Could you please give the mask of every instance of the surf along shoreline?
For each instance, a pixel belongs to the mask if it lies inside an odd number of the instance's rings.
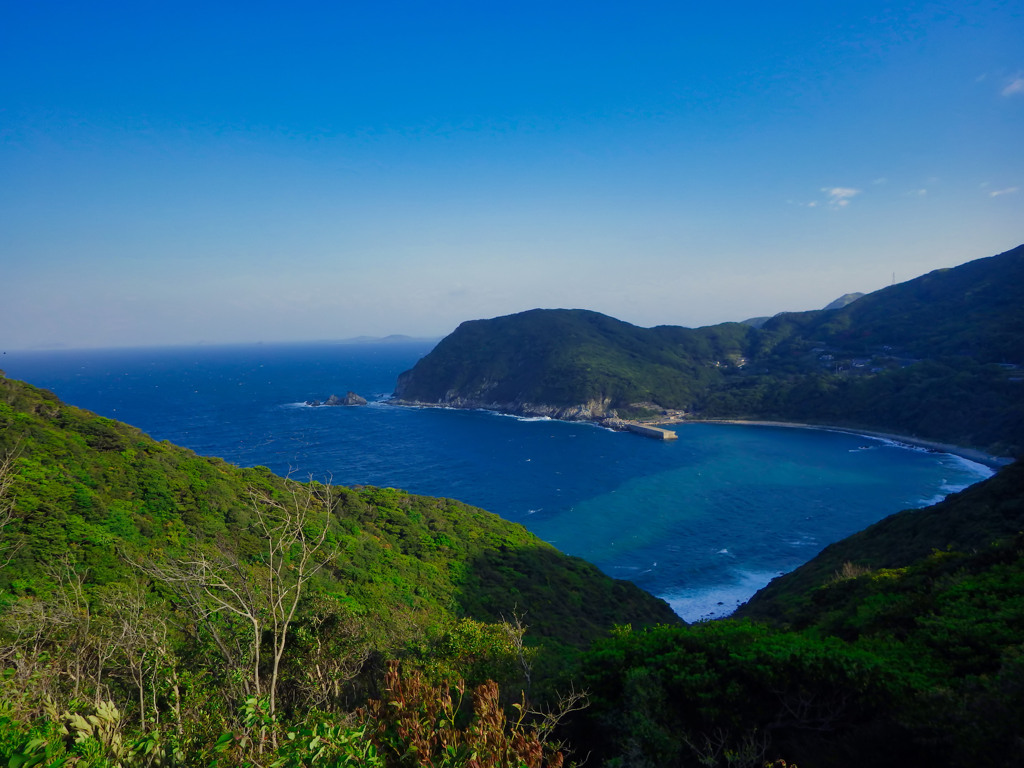
[[[795,422],[733,419],[712,419],[674,418],[670,420],[658,421],[658,426],[682,425],[689,423],[724,424],[743,426],[760,426],[790,428],[837,432],[884,440],[939,453],[954,455],[996,470],[1014,462],[1012,458],[994,456],[979,450],[942,442],[924,439],[913,436],[848,427]]]

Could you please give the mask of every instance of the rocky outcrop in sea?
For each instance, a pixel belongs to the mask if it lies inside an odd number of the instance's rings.
[[[367,404],[367,400],[361,396],[352,391],[348,391],[344,399],[334,394],[330,395],[325,401],[315,400],[309,400],[305,403],[311,407],[328,406],[359,406]]]

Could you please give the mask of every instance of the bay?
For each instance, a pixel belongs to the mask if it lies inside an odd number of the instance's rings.
[[[588,559],[613,577],[629,579],[666,600],[686,620],[725,616],[773,577],[799,566],[827,545],[901,509],[927,505],[992,473],[986,467],[952,456],[846,433],[786,428],[693,423],[677,426],[679,441],[661,442],[585,424],[436,408],[414,409],[385,404],[398,375],[432,347],[427,341],[353,344],[308,344],[115,350],[7,352],[0,363],[8,375],[51,390],[67,402],[131,424],[153,436],[245,466],[263,465],[280,474],[344,484],[390,486],[421,494],[458,498],[520,523],[565,552]],[[371,401],[367,407],[310,407],[304,402],[354,390]]]

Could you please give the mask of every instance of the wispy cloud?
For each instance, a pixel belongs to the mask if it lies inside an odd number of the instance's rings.
[[[852,198],[861,193],[860,190],[846,187],[825,187],[820,190],[826,194],[829,207],[837,208],[846,207]]]
[[[990,197],[997,197],[1009,194],[1014,194],[1019,192],[1019,187],[1014,186],[998,190],[994,190],[988,193]]]
[[[1009,81],[1007,85],[1003,88],[1001,92],[1004,97],[1020,94],[1024,94],[1024,76],[1020,75],[1017,75]]]
[[[825,207],[833,209],[839,209],[844,208],[849,205],[851,199],[860,194],[862,190],[850,187],[821,187],[820,192],[824,193],[824,199],[809,200],[809,201],[788,200],[787,204],[810,208],[820,208]]]

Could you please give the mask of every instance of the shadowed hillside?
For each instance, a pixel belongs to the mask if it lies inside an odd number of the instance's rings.
[[[1024,533],[1024,466],[1019,462],[934,507],[899,513],[825,550],[806,565],[772,582],[733,618],[704,624],[625,631],[596,642],[584,657],[579,677],[593,693],[593,705],[575,723],[575,738],[590,745],[599,763],[661,765],[758,765],[781,758],[802,765],[855,766],[1024,766],[1020,727],[1024,713]]]

